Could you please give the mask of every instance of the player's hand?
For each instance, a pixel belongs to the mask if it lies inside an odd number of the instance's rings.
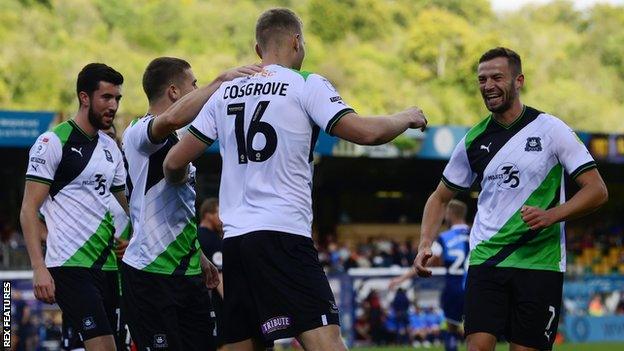
[[[129,241],[128,240],[120,239],[115,239],[115,247],[114,251],[117,258],[120,259],[122,258],[129,243]]]
[[[389,284],[389,289],[392,290],[396,289],[402,282],[401,277],[396,277],[392,279],[391,280]]]
[[[556,220],[550,211],[539,208],[538,207],[528,206],[525,205],[520,209],[522,220],[529,226],[531,230],[538,230],[549,226],[555,223]]]
[[[432,271],[426,268],[427,262],[432,256],[431,245],[425,245],[421,244],[418,249],[418,252],[413,265],[417,275],[420,277],[429,277],[432,275]]]
[[[55,286],[54,281],[50,274],[48,270],[45,266],[42,266],[33,270],[33,280],[34,294],[37,299],[43,302],[51,304],[55,303]]]
[[[207,288],[212,289],[216,288],[220,282],[218,269],[207,259],[202,259],[201,263],[201,267],[204,279],[204,282]]]
[[[416,129],[420,129],[421,131],[425,130],[428,122],[423,112],[420,108],[416,107],[412,107],[402,112],[406,117],[409,121],[409,128]]]
[[[253,75],[262,72],[263,68],[260,64],[251,64],[253,65],[248,65],[235,68],[224,72],[217,78],[223,82],[232,80],[239,77],[243,77]]]

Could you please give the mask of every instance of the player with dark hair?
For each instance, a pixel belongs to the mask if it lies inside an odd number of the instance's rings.
[[[213,327],[210,315],[210,298],[207,288],[215,288],[219,282],[218,271],[201,252],[197,238],[197,229],[195,207],[195,168],[191,165],[188,172],[189,176],[184,183],[173,185],[164,181],[162,163],[169,150],[178,142],[177,130],[191,122],[206,101],[222,82],[261,71],[258,65],[244,67],[223,73],[207,86],[197,89],[196,80],[188,62],[179,58],[159,57],[148,64],[143,77],[143,87],[149,101],[149,108],[146,115],[133,121],[124,133],[122,147],[127,164],[130,213],[133,235],[123,257],[122,270],[122,296],[132,337],[140,350],[213,350],[211,338]]]
[[[116,289],[107,285],[105,272],[117,270],[117,266],[113,248],[113,220],[109,211],[112,194],[122,207],[127,210],[126,198],[124,194],[125,178],[122,156],[114,140],[101,131],[112,125],[121,97],[122,75],[107,65],[99,63],[93,63],[85,66],[79,74],[77,81],[78,112],[74,118],[58,125],[52,130],[41,135],[30,151],[24,195],[20,218],[33,270],[33,279],[35,298],[48,303],[57,302],[69,324],[84,342],[86,350],[115,350],[115,342],[112,334],[117,322],[115,310]],[[45,236],[47,249],[44,262],[40,239]],[[45,220],[46,227],[39,220],[39,211]]]
[[[480,91],[490,115],[471,129],[456,147],[442,175],[442,180],[425,205],[419,249],[414,264],[417,273],[424,277],[432,275],[425,265],[432,254],[431,247],[444,214],[444,209],[457,192],[468,190],[474,183],[480,186],[476,215],[470,234],[470,254],[465,303],[465,331],[469,350],[494,350],[497,338],[503,334],[513,350],[550,350],[556,336],[561,306],[563,278],[566,261],[564,221],[585,215],[597,209],[608,200],[607,190],[594,161],[584,145],[570,128],[558,118],[522,104],[520,100],[520,91],[525,81],[519,55],[510,49],[498,47],[488,51],[480,58],[477,72]],[[569,200],[565,201],[563,176],[566,171],[581,189]]]
[[[389,116],[361,118],[343,100],[330,82],[321,76],[300,70],[305,54],[302,25],[298,17],[289,9],[271,9],[261,15],[256,24],[256,51],[265,67],[261,73],[227,82],[209,99],[181,141],[171,149],[164,163],[165,176],[171,183],[182,183],[189,179],[187,169],[190,162],[198,157],[218,138],[223,162],[220,191],[220,215],[224,228],[223,256],[224,296],[224,338],[229,350],[258,350],[277,338],[297,337],[306,350],[345,350],[340,334],[338,309],[311,237],[312,208],[311,195],[313,149],[321,127],[328,133],[359,144],[381,144],[389,141],[409,128],[424,128],[427,123],[421,110],[414,108]]]

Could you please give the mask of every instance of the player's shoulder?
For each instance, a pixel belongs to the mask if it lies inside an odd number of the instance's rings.
[[[537,118],[538,118],[540,123],[545,125],[549,125],[554,127],[566,129],[571,129],[562,119],[554,115],[544,112],[540,112]]]
[[[150,120],[154,118],[153,116],[148,114],[144,116],[135,118],[132,120],[130,122],[126,128],[123,134],[123,138],[125,138],[130,135],[141,129],[147,128],[148,124],[149,124]]]
[[[31,155],[42,157],[44,155],[51,149],[58,150],[55,154],[59,154],[59,152],[62,152],[62,145],[61,141],[56,133],[52,131],[47,131],[38,136],[36,140],[31,149]]]
[[[50,140],[54,140],[60,142],[61,146],[65,144],[69,138],[70,135],[75,128],[75,125],[69,120],[62,122],[55,126],[49,131],[41,135],[41,137],[49,138]]]
[[[103,130],[98,130],[98,138],[101,143],[102,143],[103,147],[110,147],[117,146],[117,144],[115,140],[107,134],[102,131]]]
[[[60,142],[60,138],[59,137],[53,130],[49,130],[39,135],[36,140],[36,143],[45,143],[56,142]]]
[[[454,231],[451,229],[447,229],[439,234],[439,239],[443,241],[447,241],[449,239],[453,236],[454,236]]]
[[[311,76],[315,75],[314,73],[307,71],[294,69],[279,65],[273,64],[274,65],[269,65],[264,68],[263,72],[257,74],[257,75],[269,77],[275,76],[279,76],[302,82],[306,82]]]
[[[472,127],[468,131],[464,137],[463,142],[466,148],[467,149],[477,137],[484,133],[490,123],[492,118],[491,114],[490,114]]]

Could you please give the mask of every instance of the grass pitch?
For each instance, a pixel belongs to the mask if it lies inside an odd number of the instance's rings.
[[[624,351],[624,343],[586,343],[584,344],[568,344],[556,345],[553,347],[553,351]],[[409,350],[412,351],[416,350],[431,351],[444,351],[443,347],[420,348],[406,347],[363,347],[359,348],[353,348],[354,351],[405,351]],[[498,351],[505,351],[509,349],[507,344],[499,344],[496,349]],[[465,351],[466,349],[464,345],[459,347],[459,351]]]

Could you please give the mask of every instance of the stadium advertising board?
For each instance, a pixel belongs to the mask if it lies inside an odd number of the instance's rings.
[[[38,136],[48,130],[55,114],[52,112],[35,112],[13,111],[0,111],[0,147],[30,147],[35,141]]]
[[[581,316],[569,316],[565,321],[566,338],[568,342],[593,342],[616,341],[624,341],[624,316],[605,316],[601,317]]]

